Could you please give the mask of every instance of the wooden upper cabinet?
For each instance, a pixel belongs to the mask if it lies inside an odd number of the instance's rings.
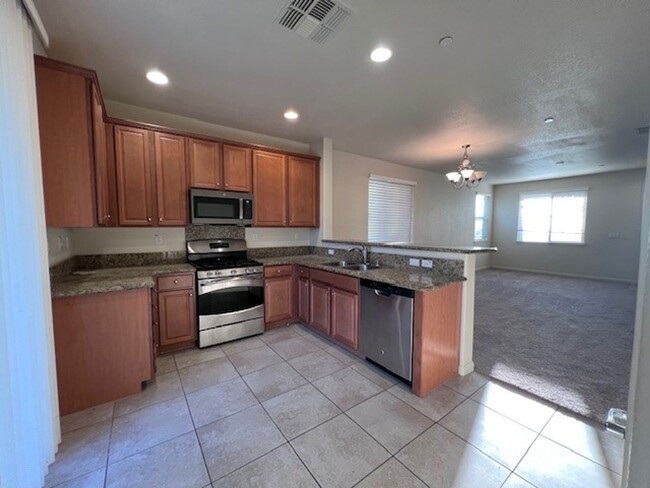
[[[359,297],[357,294],[335,288],[331,288],[331,332],[332,338],[356,350],[358,349],[359,321]]]
[[[237,146],[223,144],[223,179],[224,183],[223,188],[228,191],[233,191],[250,192],[253,190],[252,165],[251,149]]]
[[[254,204],[254,226],[281,227],[287,225],[287,168],[286,155],[261,151],[253,151],[253,182]]]
[[[101,102],[99,92],[93,83],[92,88],[93,141],[94,143],[94,152],[95,174],[96,192],[97,224],[100,226],[111,226],[111,218],[116,217],[111,214],[111,193],[109,169],[109,158],[107,150],[107,144],[106,125],[103,119],[103,108]]]
[[[184,137],[164,133],[154,132],[155,148],[155,167],[157,198],[158,225],[165,226],[187,226],[187,210],[188,194],[186,157]]]
[[[151,159],[151,133],[147,130],[137,128],[115,125],[114,130],[119,222],[120,226],[143,226],[154,225],[154,190],[153,165]]]
[[[317,227],[319,219],[319,163],[315,160],[289,156],[288,161],[288,202],[289,226],[298,227]]]
[[[47,60],[41,61],[37,57],[35,70],[42,168],[46,221],[48,227],[93,227],[96,221],[93,135],[93,119],[91,81],[83,75],[46,66]]]
[[[223,171],[221,155],[221,144],[203,140],[195,139],[188,139],[189,169],[190,167],[190,187],[194,188],[215,189],[223,189]]]

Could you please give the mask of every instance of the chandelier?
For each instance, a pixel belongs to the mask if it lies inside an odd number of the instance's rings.
[[[447,173],[446,176],[450,183],[457,189],[464,187],[467,188],[476,188],[487,174],[487,171],[477,170],[471,163],[466,150],[471,146],[469,144],[461,146],[464,150],[463,158],[456,171]]]

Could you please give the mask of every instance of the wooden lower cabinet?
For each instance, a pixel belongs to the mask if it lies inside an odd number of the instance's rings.
[[[310,325],[316,329],[326,334],[330,335],[330,289],[329,285],[316,281],[311,281],[310,292]]]
[[[459,360],[462,283],[455,283],[447,286],[426,291],[417,291],[415,297],[414,336],[413,341],[413,371],[412,390],[414,394],[423,397],[433,390],[458,374]]]
[[[300,321],[306,324],[310,322],[310,284],[308,278],[299,278],[298,285],[297,296],[298,300],[298,307],[297,314]]]
[[[157,348],[157,353],[164,353],[189,348],[195,345],[197,337],[197,327],[196,304],[194,285],[194,276],[190,274],[182,274],[180,275],[169,275],[159,277],[157,281],[157,291],[154,303],[154,328],[158,331],[153,334],[158,337]]]
[[[293,277],[289,275],[270,278],[265,278],[265,324],[271,327],[276,324],[286,321],[290,321],[293,317]]]
[[[65,415],[121,398],[141,391],[142,382],[153,378],[152,360],[153,352],[151,304],[151,294],[149,289],[133,290],[57,298],[52,301],[60,414]]]
[[[355,350],[358,350],[359,336],[359,295],[343,290],[332,288],[330,293],[331,299],[331,335],[333,339]]]

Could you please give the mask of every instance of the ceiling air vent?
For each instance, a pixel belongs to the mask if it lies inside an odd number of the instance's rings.
[[[641,127],[637,128],[637,134],[640,135],[648,134],[650,130],[650,126],[644,126],[646,127]]]
[[[327,40],[343,23],[352,12],[350,8],[339,2],[332,0],[290,0],[282,10],[277,18],[277,22],[282,26],[287,28],[308,39],[320,44]]]

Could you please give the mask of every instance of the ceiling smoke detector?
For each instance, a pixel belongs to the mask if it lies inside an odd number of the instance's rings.
[[[303,37],[320,44],[326,41],[333,33],[337,31],[352,12],[350,8],[340,2],[332,0],[290,0],[281,11],[276,20],[278,24],[291,30]]]

